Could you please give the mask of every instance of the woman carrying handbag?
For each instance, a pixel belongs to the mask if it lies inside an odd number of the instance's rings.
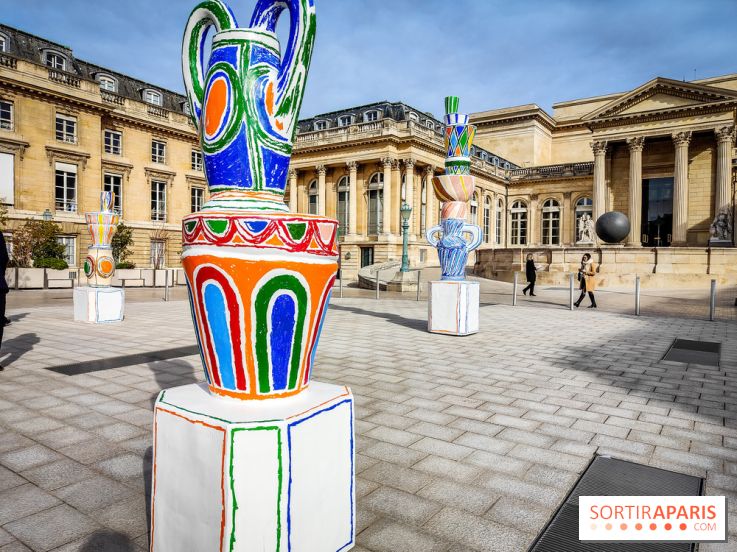
[[[578,278],[580,282],[581,295],[578,300],[574,303],[576,307],[579,307],[587,293],[592,304],[587,308],[597,308],[595,297],[593,293],[596,287],[596,283],[595,278],[597,267],[593,262],[590,253],[585,253],[582,258],[581,265],[578,272]]]

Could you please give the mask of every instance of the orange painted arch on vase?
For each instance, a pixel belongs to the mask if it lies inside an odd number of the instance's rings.
[[[309,369],[310,357],[310,347],[319,331],[319,319],[321,301],[337,270],[337,259],[325,263],[323,257],[319,259],[324,262],[296,261],[283,259],[266,259],[255,254],[252,259],[242,258],[237,254],[247,254],[248,249],[238,248],[233,256],[218,256],[206,254],[189,254],[182,259],[182,264],[189,282],[194,282],[194,270],[205,265],[215,266],[231,278],[236,288],[235,292],[240,298],[243,310],[244,336],[242,341],[247,381],[247,389],[243,391],[234,391],[220,388],[216,390],[210,389],[218,394],[246,399],[264,399],[279,396],[285,397],[297,393],[305,388],[304,379],[305,371]],[[256,361],[254,356],[253,327],[255,320],[251,315],[252,300],[256,286],[268,273],[277,270],[281,270],[300,275],[304,280],[310,295],[310,307],[307,313],[308,320],[297,381],[297,389],[263,394],[258,393],[258,379]],[[197,322],[200,335],[205,336],[203,322],[198,316]],[[215,367],[206,366],[211,375]],[[230,248],[219,248],[224,251]]]
[[[224,77],[220,77],[213,82],[208,91],[206,107],[205,130],[207,136],[214,136],[220,127],[227,108],[228,90],[228,86]]]

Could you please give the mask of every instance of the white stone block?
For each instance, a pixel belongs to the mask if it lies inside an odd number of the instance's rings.
[[[306,390],[290,398],[245,401],[211,395],[204,384],[193,384],[162,391],[155,405],[152,493],[152,552],[212,551],[225,552],[267,551],[332,552],[349,550],[353,546],[355,534],[355,514],[353,396],[348,388],[313,381]]]
[[[75,287],[73,292],[74,314],[74,320],[92,323],[106,323],[123,321],[124,316],[125,294],[123,288],[103,287],[98,288],[87,286]]]
[[[480,283],[473,281],[450,281],[443,280],[429,282],[428,321],[428,332],[455,335],[466,335],[477,333],[479,328],[479,309]]]

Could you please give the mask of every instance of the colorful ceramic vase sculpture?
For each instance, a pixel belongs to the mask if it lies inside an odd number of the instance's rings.
[[[441,224],[428,229],[426,236],[429,243],[437,248],[442,272],[441,280],[451,280],[460,281],[465,279],[465,268],[469,252],[475,249],[482,243],[482,233],[480,227],[466,222],[468,201],[472,195],[475,185],[475,177],[471,176],[471,149],[476,127],[468,124],[468,115],[458,113],[459,98],[453,95],[445,98],[445,145],[446,151],[445,174],[433,178],[433,185],[436,196],[443,204],[441,214]],[[465,238],[466,233],[471,235],[470,241]],[[441,238],[435,237],[437,233],[442,234]]]
[[[92,243],[88,249],[88,254],[84,262],[84,272],[90,287],[109,287],[115,270],[115,263],[112,253],[111,241],[121,217],[113,212],[114,193],[110,192],[101,192],[100,201],[100,212],[85,213],[87,227],[92,239]]]
[[[203,149],[205,170],[211,195],[201,211],[183,218],[183,265],[188,283],[194,323],[209,386],[212,393],[244,399],[262,399],[293,395],[307,387],[317,344],[337,269],[337,221],[325,217],[290,213],[283,200],[296,125],[315,36],[315,14],[313,0],[258,0],[249,28],[239,28],[231,10],[221,0],[206,0],[193,9],[184,34],[182,57],[184,78],[192,116]],[[282,53],[275,31],[277,19],[287,9],[291,25],[288,42]],[[215,30],[210,57],[206,60],[204,36],[212,26]]]

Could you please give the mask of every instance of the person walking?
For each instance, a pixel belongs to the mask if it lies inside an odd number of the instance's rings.
[[[590,253],[585,253],[582,258],[581,265],[578,271],[578,277],[580,284],[581,293],[579,298],[574,304],[578,308],[588,292],[591,303],[588,308],[597,308],[594,292],[596,285],[595,277],[597,266],[593,263]]]
[[[9,288],[5,278],[5,274],[9,261],[9,257],[5,240],[5,239],[1,231],[0,233],[0,319],[3,323],[0,324],[0,346],[1,348],[4,327],[10,321],[8,320],[6,324],[7,319],[5,315],[6,309],[6,299]],[[0,365],[0,371],[4,370],[4,366]]]
[[[523,290],[523,294],[526,295],[528,290],[530,291],[530,296],[537,296],[534,294],[534,290],[536,279],[536,267],[533,258],[533,254],[528,254],[526,258],[526,267],[525,265],[526,278],[528,285]]]

